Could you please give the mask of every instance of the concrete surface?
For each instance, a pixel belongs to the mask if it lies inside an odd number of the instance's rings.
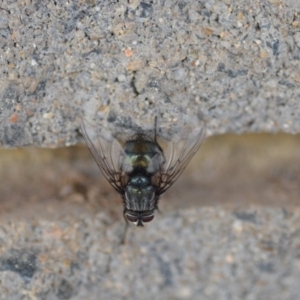
[[[299,299],[300,262],[299,258],[300,220],[299,199],[300,191],[299,136],[285,135],[266,135],[216,136],[220,133],[275,132],[300,133],[300,6],[298,0],[200,1],[141,1],[137,0],[103,1],[88,0],[70,1],[7,0],[0,3],[0,143],[1,147],[38,146],[48,148],[73,145],[82,140],[79,133],[81,117],[94,121],[96,126],[119,130],[153,126],[153,115],[158,114],[177,130],[185,120],[205,120],[208,135],[213,137],[206,141],[195,159],[180,179],[161,200],[161,213],[143,230],[131,226],[124,246],[120,241],[124,228],[121,199],[103,178],[86,148],[74,147],[53,150],[32,148],[0,151],[0,300],[105,299]]]
[[[157,213],[153,221],[144,228],[130,227],[125,244],[120,244],[125,224],[122,215],[123,208],[120,197],[105,181],[85,146],[52,150],[47,149],[0,150],[1,207],[0,216],[0,299],[43,299],[85,299],[89,300],[108,299],[283,299],[298,299],[300,274],[299,248],[300,242],[300,213],[299,204],[300,184],[300,137],[288,135],[263,135],[219,136],[208,139],[180,179],[160,200],[161,213]]]
[[[77,144],[80,117],[92,117],[101,126],[113,126],[132,127],[141,126],[150,121],[157,110],[165,112],[167,119],[172,119],[174,106],[192,115],[201,116],[207,123],[209,135],[228,132],[262,131],[269,132],[285,131],[291,133],[300,132],[299,98],[300,92],[300,8],[298,0],[202,1],[141,1],[137,0],[107,1],[20,1],[1,1],[0,42],[0,90],[1,100],[0,141],[4,147],[29,145],[49,147]]]

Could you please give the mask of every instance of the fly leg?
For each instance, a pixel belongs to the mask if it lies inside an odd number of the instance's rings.
[[[126,223],[125,226],[123,234],[121,240],[121,244],[125,244],[127,231],[128,231],[129,223],[125,215],[125,211],[124,210],[123,216]]]

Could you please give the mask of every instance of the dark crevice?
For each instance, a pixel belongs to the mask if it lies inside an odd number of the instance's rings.
[[[133,91],[136,96],[139,96],[140,93],[138,91],[135,84],[135,73],[134,73],[130,83],[131,88],[132,86]]]
[[[0,10],[4,10],[5,11],[9,14],[11,14],[10,11],[4,8],[0,7]]]

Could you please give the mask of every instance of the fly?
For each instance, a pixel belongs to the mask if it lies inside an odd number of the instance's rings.
[[[88,122],[82,121],[82,130],[84,139],[94,158],[104,176],[118,193],[121,195],[124,207],[123,215],[127,223],[130,222],[140,227],[153,220],[155,211],[158,207],[159,198],[179,177],[200,146],[205,136],[205,125],[193,129],[181,139],[175,142],[171,141],[166,143],[168,150],[166,154],[163,149],[157,141],[157,117],[155,117],[154,134],[150,135],[143,132],[138,132],[134,134],[122,144],[110,133],[103,129],[98,133],[96,139],[92,141],[87,128]]]

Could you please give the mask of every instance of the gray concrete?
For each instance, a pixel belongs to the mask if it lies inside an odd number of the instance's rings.
[[[167,119],[175,106],[185,111],[204,118],[208,126],[208,134],[229,132],[262,131],[270,132],[283,131],[295,133],[300,131],[299,105],[300,85],[300,29],[299,20],[300,8],[298,0],[281,1],[175,1],[111,1],[102,1],[42,1],[5,1],[1,3],[0,36],[0,92],[1,98],[0,139],[3,146],[36,145],[46,147],[55,147],[77,143],[80,117],[94,117],[100,126],[107,126],[107,122],[124,127],[142,126],[148,120],[153,119],[156,110],[166,112]]]
[[[162,211],[145,229],[130,227],[125,245],[119,243],[124,227],[120,197],[103,178],[87,150],[76,147],[59,150],[0,150],[0,300],[109,299],[279,299],[298,300],[300,292],[300,264],[299,259],[300,231],[300,167],[299,136],[240,136],[234,143],[231,136],[215,137],[204,143],[199,155],[182,177],[162,199],[160,207]],[[154,115],[158,114],[179,132],[181,122],[205,120],[208,134],[254,132],[300,133],[300,0],[198,1],[141,1],[137,0],[105,1],[86,0],[80,1],[21,1],[7,0],[0,3],[0,143],[1,147],[36,146],[54,148],[76,144],[82,140],[79,133],[81,117],[94,122],[98,128],[123,129],[152,128]]]
[[[64,222],[36,222],[34,226],[21,222],[17,225],[1,226],[1,241],[8,240],[12,243],[1,248],[5,250],[1,256],[1,270],[0,299],[83,299],[87,300],[110,299],[286,299],[298,299],[300,290],[299,243],[300,210],[288,211],[280,209],[266,209],[262,212],[252,209],[232,213],[223,209],[205,208],[183,211],[158,217],[147,229],[130,230],[126,245],[120,245],[116,236],[121,234],[123,227],[120,223],[108,224],[105,215],[100,213],[95,217],[65,218]],[[25,245],[24,240],[32,246],[18,250],[11,250],[12,245],[16,249]],[[7,234],[14,231],[13,238]]]
[[[226,136],[209,138],[183,175],[161,199],[160,206],[161,213],[156,213],[154,220],[144,228],[130,226],[125,244],[120,244],[125,224],[122,215],[123,208],[120,197],[109,185],[101,175],[86,147],[74,147],[52,150],[38,149],[0,150],[0,180],[1,184],[0,215],[0,299],[7,300],[83,299],[87,300],[110,299],[226,299],[280,299],[297,300],[300,292],[300,263],[299,259],[300,231],[300,210],[299,206],[300,184],[300,138],[283,135],[251,135],[236,137]]]

